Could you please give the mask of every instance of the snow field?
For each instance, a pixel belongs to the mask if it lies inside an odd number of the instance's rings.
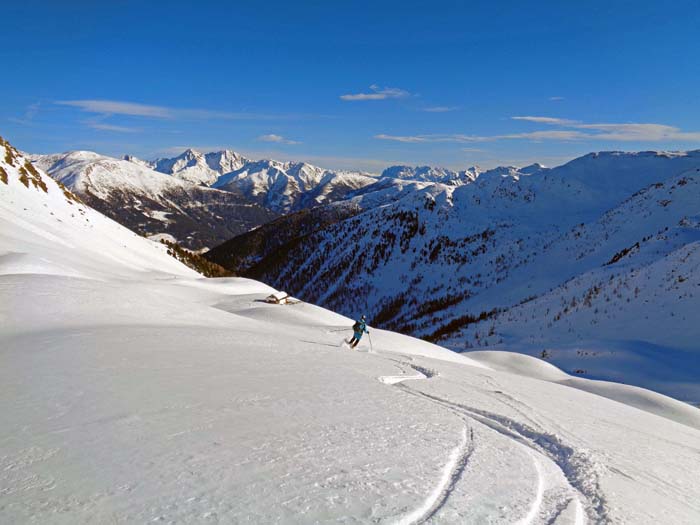
[[[465,357],[419,340],[370,327],[374,353],[350,351],[340,344],[352,320],[307,303],[280,306],[263,303],[271,288],[247,279],[202,279],[165,254],[162,247],[71,201],[46,177],[47,192],[19,184],[17,172],[8,167],[9,184],[0,183],[0,335],[0,522],[66,524],[97,523],[556,523],[697,523],[699,515],[700,429],[670,419],[663,395],[650,412],[570,386],[549,364],[513,361],[502,355]],[[607,397],[639,401],[641,392],[617,392],[611,384]]]

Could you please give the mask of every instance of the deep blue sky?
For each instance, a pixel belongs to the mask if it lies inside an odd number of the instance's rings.
[[[181,2],[79,1],[22,1],[2,6],[0,133],[25,151],[45,153],[85,148],[112,155],[130,153],[147,158],[170,155],[189,146],[205,150],[228,147],[256,157],[307,160],[323,166],[378,170],[389,163],[428,163],[454,167],[541,162],[556,164],[592,150],[700,149],[700,4],[696,1],[512,2],[334,2]]]

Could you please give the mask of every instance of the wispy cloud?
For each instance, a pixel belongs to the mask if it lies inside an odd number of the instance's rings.
[[[549,101],[561,101],[565,100],[565,97],[561,96],[553,96],[548,98]]]
[[[436,134],[398,135],[378,134],[373,137],[377,139],[406,143],[438,143],[442,142],[463,143],[476,143],[506,140],[555,141],[594,141],[627,142],[700,142],[700,132],[687,132],[673,126],[651,123],[585,123],[578,121],[553,117],[531,116],[517,116],[510,119],[514,120],[542,124],[563,128],[554,130],[546,130],[485,136],[458,134]]]
[[[431,142],[430,138],[437,136],[425,135],[406,136],[383,134],[379,134],[374,136],[375,139],[407,143],[418,143]],[[434,142],[436,140],[432,140]]]
[[[459,107],[455,106],[432,106],[430,107],[426,107],[421,110],[425,112],[438,113],[450,112],[455,111],[459,109]]]
[[[118,132],[123,133],[137,133],[142,131],[142,129],[123,126],[114,125],[106,123],[96,122],[88,122],[90,121],[84,123],[89,127],[93,129],[104,131]]]
[[[370,93],[345,94],[338,97],[342,100],[347,101],[356,101],[379,100],[390,99],[405,98],[410,96],[409,92],[403,89],[388,87],[381,87],[375,84],[374,84],[369,87]]]
[[[510,118],[513,120],[526,121],[537,123],[556,125],[566,125],[575,124],[578,122],[571,120],[551,117],[533,116],[514,116]]]
[[[173,109],[160,106],[150,105],[128,102],[105,100],[64,100],[62,101],[56,101],[55,104],[69,106],[78,108],[85,112],[99,114],[113,114],[135,116],[158,118],[174,118]]]
[[[16,123],[24,125],[31,125],[33,120],[38,113],[41,107],[41,102],[36,102],[27,106],[24,113],[22,117],[18,118],[14,117],[10,117],[9,120]]]
[[[696,132],[685,132],[676,127],[667,125],[650,123],[610,124],[601,123],[603,124],[580,124],[575,126],[576,128],[594,131],[598,133],[587,135],[599,140],[653,142],[676,141],[700,142],[700,131]]]
[[[513,120],[520,120],[551,125],[579,130],[587,130],[581,134],[581,138],[587,139],[617,141],[658,142],[669,141],[700,141],[700,132],[685,132],[676,127],[664,124],[650,123],[586,123],[579,121],[549,117],[512,117]]]
[[[301,142],[293,140],[288,139],[282,136],[275,134],[268,134],[260,136],[257,140],[264,142],[267,142],[290,145],[301,144]]]
[[[525,133],[509,134],[489,136],[482,136],[458,134],[429,134],[401,136],[382,134],[376,135],[373,137],[377,139],[408,143],[473,143],[486,142],[507,139],[516,139],[545,140],[549,139],[564,140],[572,140],[584,135],[583,133],[575,131],[540,131]]]
[[[107,100],[63,100],[54,102],[55,104],[77,108],[84,112],[106,116],[113,115],[121,115],[160,119],[181,119],[204,120],[210,119],[229,120],[269,120],[293,118],[293,115],[276,115],[240,112],[231,112],[215,110],[177,108],[154,105],[149,105],[131,102]]]

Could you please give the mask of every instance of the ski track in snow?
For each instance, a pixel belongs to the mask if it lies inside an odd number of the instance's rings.
[[[542,504],[544,493],[544,479],[541,465],[539,461],[532,452],[529,452],[533,462],[537,475],[537,489],[535,498],[527,515],[516,523],[516,525],[530,525],[539,513]]]
[[[565,444],[555,435],[541,432],[509,418],[483,410],[456,403],[428,394],[403,387],[404,390],[420,397],[427,398],[447,408],[453,409],[528,448],[540,457],[550,461],[562,472],[576,498],[583,497],[588,504],[588,514],[594,524],[604,524],[609,522],[606,500],[600,489],[595,466],[585,454]],[[577,507],[577,523],[586,523],[583,510],[578,513],[579,501]],[[542,471],[538,467],[538,474]]]
[[[405,381],[413,380],[429,379],[439,374],[434,371],[420,366],[407,363],[400,362],[401,364],[405,364],[417,372],[413,375],[405,375],[407,374],[388,376],[381,376],[377,379],[383,383],[391,385],[401,383]]]
[[[475,447],[473,430],[468,424],[468,420],[473,420],[525,447],[532,460],[537,476],[537,489],[528,513],[515,524],[520,525],[531,525],[543,511],[543,502],[545,490],[545,481],[541,460],[550,461],[561,471],[569,486],[567,497],[556,506],[554,514],[549,516],[548,524],[556,523],[561,513],[574,503],[574,525],[585,525],[589,519],[596,524],[609,523],[606,501],[601,491],[594,464],[586,455],[563,443],[558,436],[538,431],[520,422],[494,413],[460,404],[416,390],[403,383],[414,380],[427,380],[440,374],[420,366],[391,359],[399,364],[408,366],[418,373],[377,377],[380,382],[396,386],[409,394],[426,399],[447,409],[459,416],[464,422],[460,444],[452,451],[437,485],[420,507],[399,519],[395,525],[411,525],[426,522],[436,515],[445,504],[462,476]],[[588,512],[583,508],[582,497],[587,502]],[[467,428],[471,437],[467,441]]]
[[[462,430],[460,443],[453,449],[447,462],[443,469],[441,478],[437,486],[424,501],[422,505],[396,522],[396,525],[411,525],[425,522],[437,513],[442,507],[447,500],[460,478],[462,473],[466,467],[473,450],[473,433],[470,429],[469,436],[465,425]]]

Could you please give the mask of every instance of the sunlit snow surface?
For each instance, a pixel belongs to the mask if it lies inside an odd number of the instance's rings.
[[[305,303],[283,306],[262,303],[271,288],[245,279],[203,280],[167,256],[160,246],[130,232],[91,210],[66,200],[58,187],[47,179],[48,193],[19,184],[16,170],[5,165],[10,182],[0,186],[0,523],[518,523],[697,523],[700,518],[700,420],[695,409],[645,391],[629,392],[607,382],[605,396],[625,398],[645,410],[585,391],[592,382],[573,380],[545,362],[489,352],[467,358],[415,339],[373,329],[354,352],[342,344],[352,320]],[[643,396],[654,397],[653,413],[648,411]]]

